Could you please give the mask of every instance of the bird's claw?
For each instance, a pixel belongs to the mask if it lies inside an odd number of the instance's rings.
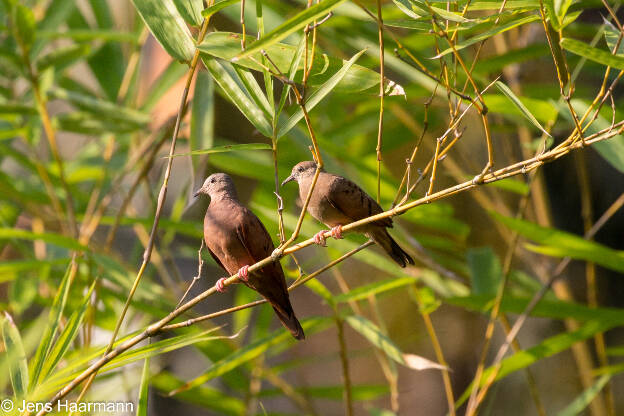
[[[218,279],[215,285],[216,290],[221,293],[223,293],[227,290],[225,289],[224,282],[228,279],[224,277],[219,279]]]
[[[239,279],[245,282],[249,281],[248,280],[248,273],[249,265],[245,265],[239,269],[238,274]]]
[[[322,230],[315,234],[313,238],[315,243],[318,245],[325,247],[326,245],[326,243],[324,234],[326,231],[324,230]]]
[[[339,225],[332,228],[331,227],[330,233],[331,231],[331,236],[335,239],[341,239],[343,238],[342,233],[342,227],[343,226]]]

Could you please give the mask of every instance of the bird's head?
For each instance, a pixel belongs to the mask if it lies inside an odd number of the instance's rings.
[[[313,176],[315,173],[317,165],[314,161],[304,161],[295,165],[291,171],[291,175],[282,182],[282,186],[289,182],[294,180],[298,182],[304,178]]]
[[[217,195],[224,194],[232,197],[236,197],[236,192],[233,181],[230,176],[224,173],[213,173],[204,182],[202,186],[193,195],[195,198],[201,194],[206,194],[213,198]]]

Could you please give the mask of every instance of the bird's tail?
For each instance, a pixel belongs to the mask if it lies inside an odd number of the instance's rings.
[[[409,254],[398,245],[385,228],[380,227],[367,234],[377,244],[398,264],[402,267],[406,267],[407,264],[414,264],[414,261]]]
[[[290,331],[294,338],[301,340],[305,339],[304,331],[295,315],[290,303],[287,308],[283,308],[277,307],[272,304],[273,309],[284,327]]]

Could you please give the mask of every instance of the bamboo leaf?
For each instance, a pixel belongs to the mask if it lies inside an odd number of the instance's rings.
[[[220,328],[218,326],[192,335],[185,334],[163,340],[137,348],[115,358],[102,367],[102,372],[108,371],[117,368],[121,367],[140,360],[153,357],[198,343],[227,338],[235,338],[239,334],[235,334],[231,337],[208,335]]]
[[[583,42],[569,38],[562,38],[560,42],[561,47],[575,54],[583,57],[597,63],[619,69],[624,69],[624,56],[613,55],[613,54],[591,46]]]
[[[72,314],[50,353],[43,366],[41,373],[41,378],[44,379],[53,371],[60,360],[64,357],[78,333],[78,331],[86,313],[88,304],[96,284],[95,280],[84,298],[80,307]]]
[[[226,62],[221,62],[212,58],[203,59],[204,64],[214,79],[228,97],[253,125],[266,137],[272,137],[272,128],[264,113],[255,105],[248,92],[244,90],[242,85],[231,65]]]
[[[624,136],[620,134],[607,140],[596,143],[592,146],[599,154],[617,170],[624,173]],[[587,134],[594,134],[602,130],[607,129],[612,125],[599,113],[594,122],[587,127]],[[573,108],[578,114],[584,114],[590,107],[583,101],[578,99],[574,99],[570,101]],[[570,122],[573,122],[568,111],[563,113],[568,117]]]
[[[210,17],[224,8],[235,4],[240,4],[240,0],[225,0],[217,3],[212,6],[205,9],[201,12],[202,16],[206,18]]]
[[[567,406],[561,411],[557,413],[557,416],[575,416],[581,414],[609,381],[612,375],[605,374],[598,379],[594,384],[585,390],[578,396]]]
[[[351,327],[359,333],[371,343],[385,353],[389,358],[402,365],[406,365],[403,354],[395,344],[395,343],[382,333],[380,329],[372,322],[361,316],[349,316],[344,319]]]
[[[15,398],[18,399],[25,397],[28,386],[28,369],[26,357],[21,336],[9,313],[5,311],[2,323],[2,334],[6,356],[8,364],[11,381]]]
[[[33,389],[38,383],[44,367],[50,354],[52,347],[52,341],[58,329],[67,300],[71,283],[70,276],[72,267],[76,267],[70,262],[53,301],[48,317],[48,323],[44,332],[40,343],[34,358],[31,370],[32,374],[30,382],[30,388]]]
[[[207,149],[198,150],[190,152],[191,153],[177,154],[173,155],[173,157],[208,154],[228,152],[250,150],[271,150],[272,148],[269,144],[261,143],[250,143],[246,144],[235,144],[229,145],[217,146]]]
[[[37,65],[38,71],[42,71],[51,66],[60,67],[65,67],[73,62],[85,57],[90,54],[91,50],[90,45],[72,45],[70,46],[57,49],[43,56],[38,60]]]
[[[139,396],[137,402],[137,409],[136,416],[148,416],[148,399],[150,374],[149,367],[150,358],[146,357],[144,360],[144,364],[140,383],[139,388]]]
[[[389,358],[402,365],[413,370],[436,369],[444,369],[445,367],[427,359],[413,354],[403,354],[398,347],[385,335],[381,331],[374,323],[361,316],[349,316],[344,319],[350,326],[364,337],[375,346],[385,353]]]
[[[272,333],[268,336],[254,341],[235,351],[221,360],[215,363],[205,372],[200,376],[188,382],[169,393],[170,396],[175,395],[188,390],[202,385],[208,381],[224,374],[246,363],[264,353],[271,347],[288,341],[293,338],[290,333],[282,329]],[[301,324],[308,337],[313,333],[327,326],[332,321],[327,318],[309,318],[302,321]]]
[[[296,50],[292,57],[288,72],[288,76],[290,80],[294,80],[296,76],[303,54],[305,50],[305,37],[302,37]],[[279,116],[280,116],[286,102],[286,100],[292,88],[291,84],[286,84],[282,90],[278,108],[276,112],[276,120],[279,120]]]
[[[200,26],[202,23],[202,16],[203,4],[202,0],[174,0],[174,4],[186,22],[194,26]]]
[[[194,93],[192,107],[190,127],[189,145],[191,150],[194,151],[201,149],[212,148],[214,144],[214,82],[207,72],[203,71],[198,73]],[[196,171],[198,160],[192,159],[194,171]]]
[[[120,106],[114,103],[91,96],[59,88],[53,88],[49,90],[49,95],[54,98],[66,100],[81,109],[89,111],[101,117],[132,124],[139,126],[143,126],[149,123],[152,119],[149,115],[134,109]]]
[[[461,41],[455,46],[455,50],[459,51],[460,50],[486,39],[520,26],[539,20],[541,18],[536,15],[529,15],[514,19],[499,26],[496,26],[471,38]],[[449,47],[432,59],[436,59],[452,52],[454,50]]]
[[[248,57],[264,49],[266,49],[271,45],[276,43],[315,20],[323,17],[346,0],[324,0],[302,11],[279,26],[252,44],[244,51],[232,60],[240,60],[241,58]]]
[[[620,33],[618,29],[609,21],[603,17],[604,29],[604,35],[610,52],[613,52],[617,44],[620,37]],[[624,40],[620,41],[617,49],[615,53],[616,55],[624,57]]]
[[[310,111],[328,94],[329,94],[342,79],[356,60],[366,51],[362,50],[352,57],[349,61],[344,64],[342,68],[320,87],[311,94],[306,101],[305,105],[306,111]],[[304,116],[302,108],[297,108],[287,121],[279,125],[277,134],[277,138],[280,138],[290,131]]]
[[[275,72],[274,64],[282,74],[289,75],[289,79],[296,82],[301,82],[303,77],[303,59],[297,56],[303,56],[305,45],[302,38],[297,46],[281,43],[272,44],[265,49],[273,64],[265,64]],[[207,34],[202,43],[197,47],[205,54],[229,61],[240,52],[240,42],[241,34],[229,32],[213,32]],[[380,79],[379,73],[363,66],[354,63],[335,90],[343,93],[369,90],[377,92]],[[326,82],[338,71],[342,68],[346,61],[317,51],[314,55],[308,50],[308,57],[312,62],[308,84],[313,87],[321,85]],[[266,69],[262,64],[264,57],[259,51],[248,57],[239,59],[235,64],[257,71],[262,71]],[[401,95],[402,87],[391,80],[386,78],[384,85],[387,95]]]
[[[502,272],[500,262],[490,247],[483,247],[469,250],[467,256],[468,266],[469,264],[472,287],[472,293],[479,295],[484,294],[491,295],[495,294],[502,278]]]
[[[535,126],[549,137],[552,137],[542,126],[536,118],[513,92],[507,85],[500,81],[496,81],[495,84],[500,91],[518,108],[525,118],[531,122]]]
[[[231,395],[224,395],[222,391],[207,385],[202,385],[186,391],[182,391],[176,395],[176,399],[193,404],[213,411],[219,414],[223,414],[231,416],[237,416],[244,414],[246,407],[242,400]],[[173,390],[180,388],[184,383],[169,372],[164,371],[152,378],[151,385],[165,394]]]
[[[36,233],[21,229],[5,228],[0,228],[0,240],[11,239],[39,240],[65,248],[75,250],[87,250],[87,247],[80,244],[74,239],[57,234],[47,233]]]
[[[620,324],[615,321],[606,321],[591,321],[586,323],[575,331],[563,333],[550,337],[534,346],[520,351],[505,359],[501,363],[500,370],[494,380],[500,380],[515,372],[523,369],[542,359],[549,357],[566,350],[576,343],[589,338],[600,332],[604,332]],[[469,398],[472,387],[472,382],[456,402],[456,407],[460,406]],[[480,381],[481,387],[488,380],[495,368],[489,367],[484,371]]]
[[[174,59],[182,61],[190,61],[193,55],[194,49],[194,45],[191,34],[182,17],[176,8],[172,0],[132,0],[135,7],[152,34],[161,45]]]
[[[398,288],[415,283],[417,279],[407,276],[402,278],[387,279],[358,287],[346,293],[341,294],[334,297],[334,302],[339,303],[363,300],[368,298],[370,296],[376,295]]]
[[[624,272],[624,251],[618,251],[595,242],[586,240],[581,237],[555,229],[542,227],[533,223],[519,219],[505,217],[494,212],[489,212],[493,217],[504,224],[508,227],[518,232],[525,237],[541,244],[541,246],[531,245],[526,246],[533,251],[543,254],[556,257],[569,257],[596,263],[616,271]]]

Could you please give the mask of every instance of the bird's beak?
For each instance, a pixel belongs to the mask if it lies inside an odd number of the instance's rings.
[[[294,175],[291,175],[285,179],[281,184],[281,186],[283,186],[287,183],[291,181],[295,180],[295,179]]]
[[[199,188],[198,190],[194,192],[193,197],[195,198],[199,196],[202,192],[201,193],[202,189],[203,188]]]

